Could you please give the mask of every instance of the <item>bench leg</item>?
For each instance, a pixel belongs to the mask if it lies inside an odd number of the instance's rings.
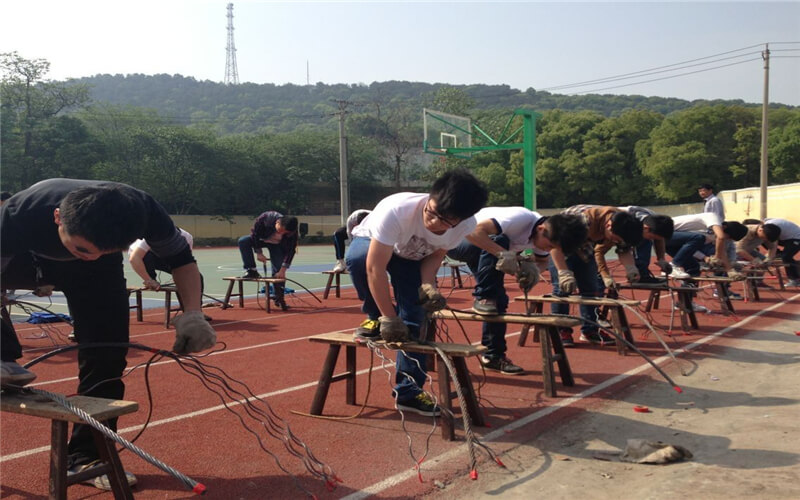
[[[222,309],[226,309],[230,307],[232,307],[229,301],[231,301],[230,300],[234,285],[235,285],[235,281],[231,280],[229,283],[229,285],[221,307]]]
[[[52,500],[65,500],[67,497],[67,445],[68,423],[64,421],[51,420],[51,440],[50,463],[49,490],[49,498]]]
[[[466,364],[465,358],[461,357],[451,358],[453,362],[460,386],[461,386],[466,405],[472,424],[478,426],[485,426],[482,412],[480,410],[477,399]]]
[[[165,292],[165,319],[164,326],[165,324],[165,329],[169,329],[170,320],[171,306],[171,291],[167,290]]]
[[[568,358],[559,334],[557,327],[547,327],[546,335],[542,336],[542,338],[549,336],[553,353],[553,359],[558,363],[561,380],[563,385],[569,387],[574,386],[575,384]]]
[[[646,312],[650,312],[652,308],[653,309],[658,309],[659,305],[660,295],[660,290],[651,290],[649,294],[645,309]]]
[[[634,344],[634,340],[624,311],[621,306],[610,308],[611,318],[611,322],[616,333],[632,344]],[[627,355],[627,346],[620,342],[616,342],[618,355]]]
[[[244,308],[244,298],[243,281],[239,280],[241,281],[238,281],[238,288],[239,306],[240,308]]]
[[[723,313],[729,314],[733,314],[735,312],[732,304],[730,298],[726,284],[727,283],[717,282],[715,285],[717,292],[718,297]]]
[[[533,314],[541,314],[543,310],[543,302],[528,302],[527,307],[528,311]],[[518,341],[518,346],[524,346],[530,331],[530,325],[527,324],[522,327]],[[534,332],[533,341],[539,341],[539,334],[538,325],[534,328]]]
[[[142,290],[136,290],[135,295],[137,318],[137,322],[143,322],[143,307]]]
[[[110,469],[107,473],[110,485],[114,494],[115,500],[133,500],[134,498],[129,485],[123,468],[116,449],[114,441],[107,439],[103,434],[96,430],[92,429],[96,445],[101,459],[108,464]]]
[[[345,350],[346,360],[346,369],[347,373],[353,375],[346,378],[346,403],[352,405],[356,405],[356,346],[346,346]]]
[[[450,385],[450,377],[449,370],[445,369],[441,370],[438,377],[439,393],[439,399],[438,403],[442,409],[440,417],[441,432],[443,440],[453,441],[455,438],[451,396]]]
[[[322,370],[316,391],[312,403],[310,411],[311,415],[321,415],[327,396],[333,376],[333,374],[341,347],[341,345],[331,344],[329,348]],[[354,373],[350,375],[354,376]]]
[[[329,275],[325,289],[323,295],[323,299],[327,299],[329,295],[330,290],[335,274],[336,273],[333,273]],[[337,289],[337,298],[338,296],[338,287]]]

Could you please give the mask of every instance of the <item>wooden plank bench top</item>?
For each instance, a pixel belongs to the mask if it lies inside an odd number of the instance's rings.
[[[683,286],[677,286],[671,285],[665,282],[664,284],[651,283],[618,284],[617,287],[621,289],[656,291],[683,291],[696,292],[699,290],[695,287]]]
[[[722,283],[731,283],[739,281],[729,277],[719,276],[697,276],[695,277],[688,278],[688,280],[699,282]]]
[[[238,277],[222,277],[223,280],[229,281],[229,285],[226,292],[223,302],[222,309],[233,307],[229,302],[232,297],[239,297],[239,307],[244,309],[244,293],[243,286],[244,282],[248,282],[263,283],[265,287],[272,283],[285,283],[286,280],[282,278],[260,277],[256,278]],[[267,298],[266,303],[267,314],[271,312],[271,303],[268,296]],[[233,293],[233,288],[238,282],[238,293]],[[267,291],[266,295],[269,295]]]
[[[224,277],[221,279],[235,282],[242,281],[255,282],[274,283],[276,282],[281,283],[287,281],[283,278],[261,277],[256,278],[236,277]]]
[[[619,305],[636,306],[640,305],[641,301],[629,299],[616,299],[599,297],[597,298],[588,298],[575,295],[560,297],[545,295],[543,296],[519,296],[514,298],[515,301],[525,302],[526,300],[530,302],[564,303],[603,306],[615,306]]]
[[[468,357],[480,355],[488,349],[484,346],[480,345],[456,344],[433,342],[426,344],[419,344],[415,342],[399,343],[387,343],[382,340],[374,342],[377,346],[384,346],[389,349],[403,350],[428,354],[437,354],[436,347],[446,354],[452,357]],[[309,341],[333,344],[367,346],[365,342],[356,341],[353,337],[352,333],[344,332],[333,332],[309,337]]]
[[[550,326],[561,327],[571,327],[579,325],[581,323],[579,319],[550,315],[546,315],[530,316],[518,314],[482,315],[476,313],[448,310],[433,312],[432,318],[437,319],[454,319],[464,321],[498,322],[528,325]]]
[[[82,419],[49,398],[31,393],[13,392],[4,392],[0,402],[0,408],[5,412],[28,415],[62,421],[77,423],[83,423]],[[114,400],[77,395],[66,398],[70,403],[84,411],[97,420],[101,421],[127,414],[136,412],[139,407],[138,402],[119,400]]]

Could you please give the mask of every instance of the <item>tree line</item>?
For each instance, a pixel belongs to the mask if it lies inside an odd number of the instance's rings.
[[[476,173],[490,187],[492,205],[522,205],[522,152],[505,150],[476,154],[468,159],[436,157],[422,153],[422,106],[470,117],[491,135],[501,133],[515,107],[528,107],[542,113],[536,124],[538,206],[544,208],[582,203],[646,205],[692,201],[699,182],[710,182],[720,190],[754,186],[759,183],[761,107],[734,102],[695,102],[661,99],[670,109],[660,111],[652,97],[648,106],[638,96],[557,96],[531,90],[521,92],[502,86],[455,86],[388,82],[366,86],[369,96],[357,94],[363,86],[282,86],[249,84],[229,86],[179,77],[106,77],[58,82],[46,78],[50,63],[41,59],[27,60],[15,52],[0,55],[3,70],[0,121],[1,188],[12,192],[51,177],[94,178],[121,181],[152,193],[173,214],[254,215],[271,208],[299,215],[338,213],[339,149],[336,100],[352,100],[345,116],[351,207],[369,207],[386,194],[412,186],[422,189],[444,169],[462,165]],[[777,105],[769,111],[769,184],[800,182],[800,109]],[[171,97],[163,107],[150,107],[155,101],[133,81],[159,82],[153,94]],[[561,104],[551,109],[518,102],[520,93]],[[112,99],[91,86],[103,81],[108,93],[108,80],[120,83]],[[244,96],[238,101],[224,97],[232,92]],[[275,90],[281,97],[262,97]],[[284,110],[269,114],[264,107]],[[188,89],[204,88],[200,95]],[[218,108],[219,115],[204,110]]]

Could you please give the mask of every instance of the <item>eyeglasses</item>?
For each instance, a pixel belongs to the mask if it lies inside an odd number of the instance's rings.
[[[450,222],[430,207],[430,199],[424,208],[424,211],[430,216],[444,225],[451,229],[455,227],[460,221],[455,223]]]

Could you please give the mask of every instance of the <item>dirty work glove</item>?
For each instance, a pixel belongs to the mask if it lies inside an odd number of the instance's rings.
[[[671,264],[665,260],[659,260],[656,262],[657,266],[661,269],[661,271],[668,275],[672,272],[673,269]]]
[[[173,321],[176,331],[176,336],[173,351],[178,354],[188,354],[202,351],[214,346],[216,342],[216,334],[214,330],[204,318],[204,314],[200,311],[189,311],[181,314]]]
[[[722,271],[724,270],[724,266],[722,260],[716,257],[712,256],[707,258],[707,263],[713,271]]]
[[[540,280],[540,274],[539,269],[535,262],[528,260],[523,260],[519,262],[519,268],[515,275],[517,281],[521,289],[526,293],[530,291]]]
[[[446,308],[446,300],[438,290],[430,283],[423,283],[418,290],[419,302],[425,310],[431,312],[440,310]]]
[[[626,265],[625,267],[627,280],[631,283],[634,283],[639,281],[641,277],[638,269],[634,266]]]
[[[605,276],[603,277],[602,278],[603,282],[606,288],[611,289],[615,289],[617,285],[613,278],[609,276]]]
[[[517,260],[517,256],[516,252],[506,251],[496,253],[498,260],[495,267],[496,270],[512,275],[516,274],[519,268]]]
[[[381,338],[387,342],[405,342],[409,340],[409,332],[408,328],[400,317],[392,317],[382,316],[379,318]]]
[[[763,258],[759,257],[754,257],[751,261],[751,266],[755,268],[759,268],[764,267],[765,262]]]
[[[558,278],[559,288],[562,293],[569,295],[575,292],[577,285],[575,277],[573,271],[569,270],[558,270]]]
[[[742,273],[736,270],[731,270],[727,272],[728,276],[728,277],[736,281],[740,281],[745,280],[745,275]]]

